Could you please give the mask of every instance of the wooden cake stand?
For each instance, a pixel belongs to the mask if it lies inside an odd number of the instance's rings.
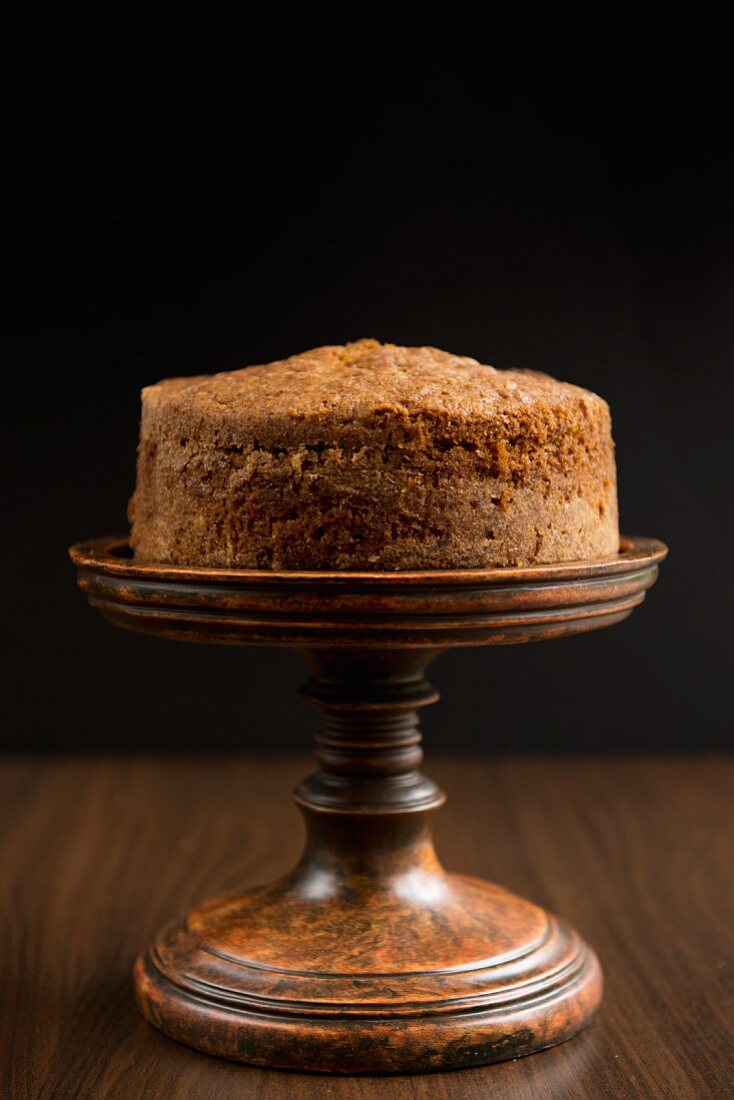
[[[540,641],[609,626],[627,617],[653,583],[667,548],[653,539],[627,538],[619,555],[594,562],[503,569],[389,573],[287,572],[146,565],[133,562],[125,539],[109,537],[78,544],[70,552],[89,602],[116,626],[168,638],[207,643],[289,646],[303,655],[313,673],[302,693],[322,714],[315,745],[318,770],[294,791],[308,831],[304,851],[296,867],[281,880],[207,903],[163,930],[134,968],[138,1002],[144,1017],[168,1036],[213,1055],[266,1066],[337,1073],[427,1071],[480,1064],[524,1055],[564,1041],[588,1024],[601,997],[602,979],[596,956],[569,925],[497,885],[444,871],[435,855],[429,821],[445,797],[418,769],[422,759],[417,710],[438,698],[423,676],[429,663],[446,648]]]

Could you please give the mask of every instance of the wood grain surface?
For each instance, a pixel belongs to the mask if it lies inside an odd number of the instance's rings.
[[[422,1077],[344,1078],[286,1074],[222,1062],[173,1043],[142,1022],[133,1004],[130,973],[135,956],[164,921],[208,897],[271,878],[289,868],[297,855],[300,824],[287,792],[309,768],[305,760],[159,758],[7,759],[0,765],[1,895],[0,1096],[18,1100],[74,1097],[195,1100],[327,1098],[331,1100],[481,1098],[693,1098],[734,1096],[734,760],[705,758],[429,760],[428,770],[450,796],[435,822],[439,854],[456,870],[497,880],[522,895],[564,915],[596,949],[604,967],[607,993],[595,1024],[565,1045],[514,1062]]]

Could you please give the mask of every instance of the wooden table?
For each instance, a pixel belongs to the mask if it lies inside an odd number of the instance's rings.
[[[135,955],[165,920],[207,897],[280,874],[295,859],[296,813],[286,794],[309,767],[306,761],[235,758],[108,758],[62,759],[14,758],[0,764],[1,919],[0,1096],[18,1100],[66,1097],[195,1100],[327,1098],[331,1100],[477,1098],[693,1098],[734,1096],[734,760],[721,758],[475,759],[429,761],[429,770],[449,794],[448,806],[435,817],[438,848],[453,869],[494,879],[568,918],[598,951],[606,974],[606,996],[596,1024],[568,1044],[515,1062],[423,1077],[337,1078],[269,1072],[219,1061],[171,1042],[141,1021],[132,1002],[130,972]]]

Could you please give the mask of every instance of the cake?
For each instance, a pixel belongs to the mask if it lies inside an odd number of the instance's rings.
[[[130,504],[131,542],[136,559],[157,563],[287,570],[420,570],[509,566],[594,559],[617,553],[619,544],[614,453],[607,402],[589,391],[536,372],[501,370],[430,347],[404,347],[361,340],[342,346],[325,346],[276,362],[208,376],[167,379],[144,389],[136,490]]]

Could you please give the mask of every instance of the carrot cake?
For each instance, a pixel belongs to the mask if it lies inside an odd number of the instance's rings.
[[[402,347],[366,339],[342,346],[325,346],[276,362],[209,376],[168,379],[144,389],[136,490],[130,504],[131,542],[136,558],[148,562],[286,570],[421,570],[522,565],[600,558],[619,550],[615,465],[609,407],[594,393],[535,372],[502,370],[430,347]]]

